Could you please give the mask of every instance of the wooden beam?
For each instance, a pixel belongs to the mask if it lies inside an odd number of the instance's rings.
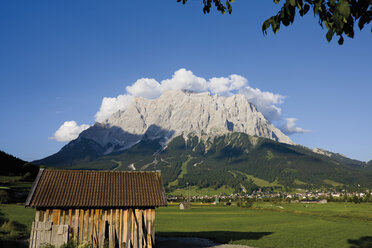
[[[66,211],[64,210],[62,210],[62,219],[61,224],[64,225],[65,225],[65,223]]]
[[[138,221],[136,216],[136,212],[139,210],[137,209],[136,208],[133,212],[134,225],[133,234],[133,248],[138,248]]]
[[[46,214],[45,215],[44,222],[48,222],[49,220],[49,209],[46,209]]]
[[[138,209],[136,209],[136,215],[138,230],[138,239],[137,237],[138,243],[138,247],[143,247],[143,237],[142,220],[143,216],[142,214],[142,210]]]
[[[78,241],[78,237],[79,221],[79,209],[76,209],[75,212],[74,230],[74,237],[76,241],[77,243]]]
[[[115,212],[115,232],[114,236],[115,240],[116,242],[116,240],[119,236],[119,222],[120,214],[119,209],[116,209]]]
[[[118,235],[119,243],[119,248],[122,248],[122,234],[123,228],[122,230],[123,220],[123,211],[124,210],[120,209],[119,226],[119,237]]]
[[[94,227],[94,209],[91,209],[90,212],[90,227],[89,236],[89,240],[91,243],[92,245],[93,243],[93,233],[94,229],[93,231]]]
[[[80,213],[79,222],[80,220],[79,227],[79,243],[82,243],[83,241],[83,226],[84,214],[84,210],[82,209],[81,208]]]
[[[101,209],[99,209],[99,224],[98,239],[98,244],[101,244],[101,240],[102,236],[101,238],[102,235],[101,234],[103,222],[102,224],[102,216],[103,210]]]
[[[99,244],[98,242],[99,224],[98,217],[99,219],[99,211],[97,208],[95,211],[94,232],[94,242],[97,246]]]
[[[56,211],[57,215],[57,225],[60,225],[61,214],[61,210],[59,209]]]
[[[110,212],[110,217],[109,232],[109,248],[113,248],[115,244],[114,243],[114,236],[113,231],[114,233],[113,218],[113,209],[111,209]]]
[[[152,243],[154,246],[155,238],[155,227],[154,229],[155,225],[155,209],[151,209],[151,223],[152,229],[151,233],[152,239]]]
[[[152,237],[151,233],[152,235],[152,222],[151,217],[152,219],[151,209],[148,209],[147,212],[147,222],[146,220],[148,228],[147,230],[148,230],[147,236],[148,248],[153,247]]]
[[[53,209],[52,212],[52,221],[53,225],[58,225],[58,222],[57,224],[58,220],[58,210],[57,209]]]
[[[123,215],[124,221],[123,219],[124,231],[123,238],[124,246],[125,248],[129,248],[129,238],[128,238],[130,234],[130,221],[129,223],[130,219],[128,217],[128,209],[127,209],[125,210],[124,211],[124,217]]]
[[[82,238],[86,241],[88,241],[88,237],[89,221],[89,210],[86,210],[85,213],[84,228],[84,238]]]
[[[72,217],[72,209],[69,209],[68,223],[68,226],[71,227]]]
[[[36,210],[35,217],[35,222],[38,221],[40,221],[40,211],[38,210]]]

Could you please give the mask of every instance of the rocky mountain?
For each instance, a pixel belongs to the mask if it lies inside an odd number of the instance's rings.
[[[54,165],[60,162],[66,163],[77,160],[84,159],[91,160],[103,155],[126,150],[138,143],[143,139],[158,140],[163,147],[175,137],[182,135],[183,137],[196,136],[204,140],[234,132],[244,133],[253,136],[263,137],[283,143],[294,144],[291,140],[278,129],[273,126],[256,108],[252,103],[248,102],[243,95],[236,95],[228,97],[179,90],[177,91],[167,91],[158,98],[153,100],[137,98],[123,111],[116,112],[102,123],[97,123],[80,134],[78,138],[65,146],[56,154],[36,162]]]
[[[260,187],[281,188],[287,187],[294,188],[357,187],[372,187],[372,168],[366,163],[349,159],[341,155],[318,149],[313,150],[293,143],[289,138],[276,128],[242,95],[236,95],[229,97],[213,96],[207,93],[195,93],[184,91],[170,91],[153,100],[137,98],[123,111],[118,111],[102,123],[98,123],[81,133],[77,139],[72,141],[55,154],[44,159],[35,162],[48,166],[73,169],[120,170],[161,170],[167,191],[184,187],[188,184],[202,188],[211,188],[218,189],[222,187],[232,189],[238,192],[243,189],[247,191]]]

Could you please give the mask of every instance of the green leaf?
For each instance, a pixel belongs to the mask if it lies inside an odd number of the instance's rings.
[[[331,41],[334,34],[334,31],[331,29],[327,32],[326,37],[328,42],[330,42]]]
[[[348,18],[350,14],[350,9],[348,1],[344,0],[340,1],[339,3],[336,7],[336,11],[342,16],[346,18]]]

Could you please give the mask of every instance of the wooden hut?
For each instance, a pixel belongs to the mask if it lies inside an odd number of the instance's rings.
[[[29,248],[37,248],[43,243],[48,243],[58,247],[72,239],[79,243],[88,243],[95,247],[102,247],[106,246],[123,248],[130,247],[138,248],[143,247],[153,247],[155,239],[154,223],[155,219],[155,208],[167,204],[160,172],[122,172],[100,171],[56,170],[48,170],[40,169],[25,205],[36,208],[35,220],[32,225]]]

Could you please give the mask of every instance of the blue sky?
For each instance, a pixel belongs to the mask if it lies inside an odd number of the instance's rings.
[[[297,118],[297,125],[312,132],[294,134],[289,137],[295,142],[312,148],[318,147],[344,154],[352,158],[366,161],[372,159],[372,103],[371,99],[372,85],[370,59],[372,54],[370,26],[363,32],[356,31],[354,40],[346,38],[343,46],[337,45],[337,39],[328,44],[325,38],[325,30],[321,29],[311,13],[304,18],[297,18],[293,26],[280,28],[279,34],[263,36],[261,30],[262,22],[276,12],[278,7],[270,1],[251,1],[235,0],[232,15],[220,15],[215,11],[207,16],[202,13],[202,1],[191,0],[185,6],[173,0],[155,1],[27,1],[4,0],[0,2],[0,113],[0,149],[26,160],[39,159],[57,152],[65,143],[49,139],[64,122],[73,120],[80,124],[92,125],[104,97],[115,97],[125,93],[125,88],[141,78],[153,78],[159,81],[170,78],[177,70],[184,68],[191,71],[194,75],[207,79],[214,77],[227,77],[232,74],[237,74],[247,79],[251,87],[285,96],[284,103],[280,104],[283,119],[291,117]]]

